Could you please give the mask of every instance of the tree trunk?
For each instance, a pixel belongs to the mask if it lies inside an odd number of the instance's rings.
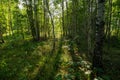
[[[96,29],[95,42],[95,46],[93,56],[93,70],[96,70],[96,74],[97,76],[101,76],[101,70],[103,70],[102,58],[103,52],[103,48],[104,34],[104,23],[105,25],[104,19],[104,15],[105,3],[104,5],[105,1],[106,0],[98,0],[97,10],[97,14],[96,19],[97,17],[96,22]]]
[[[4,43],[3,34],[2,35],[2,30],[0,28],[0,38],[1,42],[0,43]]]
[[[37,3],[38,5],[37,0],[34,0],[34,24],[36,31],[36,40],[39,41],[40,35],[39,27],[38,20],[38,16],[37,11],[38,13],[37,9],[37,5],[38,7]]]
[[[44,0],[46,1],[46,7],[48,12],[50,16],[52,27],[52,31],[53,39],[53,43],[52,54],[55,49],[55,29],[53,17],[49,9],[49,4],[48,0]]]
[[[88,55],[90,55],[92,51],[92,49],[91,46],[92,48],[91,43],[91,19],[92,11],[89,10],[92,8],[91,5],[91,0],[88,0],[88,19],[87,24],[88,22],[87,29],[87,34],[88,46]]]
[[[29,23],[30,23],[30,27],[33,39],[33,40],[37,41],[38,40],[36,36],[36,27],[34,23],[34,17],[33,19],[34,14],[33,13],[32,0],[29,0],[29,3],[27,3],[27,0],[26,1],[27,12]]]
[[[65,36],[65,32],[64,19],[64,0],[62,0],[62,24],[63,32],[63,36]]]
[[[12,18],[11,14],[12,16],[11,11],[11,0],[9,0],[8,5],[8,19],[9,31],[9,35],[12,35],[13,34],[12,23]]]

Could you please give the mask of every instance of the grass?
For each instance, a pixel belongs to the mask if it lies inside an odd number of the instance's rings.
[[[51,45],[50,41],[34,42],[28,39],[19,41],[21,40],[7,42],[1,45],[0,48],[0,80],[59,80],[58,77],[60,73],[62,75],[62,79],[60,80],[74,78],[75,74],[75,71],[74,74],[70,74],[73,69],[73,64],[71,64],[72,60],[72,58],[68,50],[69,49],[63,49],[62,47],[62,43],[64,48],[65,45],[63,43],[59,42],[57,43],[56,50],[54,53],[50,54],[51,50]]]
[[[40,59],[39,56],[33,56],[32,51],[33,53],[33,51],[37,46],[37,44],[32,43],[34,42],[24,41],[16,41],[18,42],[6,43],[3,45],[2,46],[0,49],[0,55],[1,53],[0,58],[0,79],[4,80],[8,79],[6,80],[22,80],[28,77],[39,62]],[[30,46],[31,45],[33,46]]]
[[[52,47],[51,48],[51,43],[50,41],[34,42],[28,39],[26,40],[17,40],[15,41],[13,40],[9,42],[3,43],[5,44],[0,45],[0,80],[47,80],[51,79],[52,80],[54,79],[57,72],[58,67],[57,65],[59,64],[59,60],[61,56],[61,47],[58,45],[56,47],[56,51],[53,52],[55,53],[51,53]],[[56,43],[58,44],[60,43]]]
[[[91,74],[87,72],[87,70],[88,72],[88,68],[85,66],[90,66],[90,64],[88,64],[88,63],[85,59],[81,57],[82,54],[81,53],[77,53],[77,50],[75,46],[71,48],[74,48],[74,53],[71,53],[70,49],[71,49],[69,44],[69,40],[67,44],[66,41],[63,45],[62,50],[63,50],[60,60],[61,65],[60,63],[59,65],[59,69],[57,74],[56,75],[56,80],[89,80],[90,76],[89,75]],[[86,75],[86,72],[88,73]],[[74,58],[76,59],[73,59]]]
[[[119,74],[120,76],[120,49],[115,47],[110,47],[110,48],[108,51],[106,48],[105,52],[106,52],[103,57],[104,61],[104,65],[106,72],[106,76],[107,74],[109,79],[107,80],[119,80],[120,78]]]
[[[69,42],[66,42],[63,40],[56,42],[56,49],[53,54],[52,52],[51,54],[51,41],[47,40],[49,41],[34,42],[32,41],[28,38],[27,37],[24,41],[23,39],[19,40],[20,39],[14,40],[14,39],[7,42],[3,44],[0,44],[0,80],[68,80],[76,80],[76,76],[81,80],[90,80],[89,72],[88,65],[90,66],[91,64],[90,65],[87,58],[85,55],[86,52],[80,48],[80,52],[77,50],[79,50],[75,44],[73,46],[74,52],[73,54],[75,55],[74,58],[78,60],[74,62],[73,56],[69,50],[70,49],[69,46],[70,46]],[[120,58],[120,51],[118,47],[115,47],[111,46],[109,52],[105,46],[104,50],[105,48],[105,53],[103,57],[104,59],[104,65],[106,72],[103,76],[104,80],[118,80],[120,79],[119,75],[120,71],[120,62],[119,64]]]

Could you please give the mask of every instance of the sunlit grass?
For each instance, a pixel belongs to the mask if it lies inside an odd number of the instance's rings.
[[[49,78],[54,79],[54,75],[56,74],[57,68],[58,63],[57,63],[60,57],[60,52],[58,55],[57,51],[56,53],[58,45],[56,46],[56,50],[52,54],[51,51],[52,49],[50,41],[46,42],[48,41],[44,42],[45,41],[37,42],[37,43],[30,40],[31,39],[28,39],[24,40],[16,40],[16,43],[14,40],[9,42],[7,42],[0,46],[0,77],[1,75],[0,79],[9,80],[37,80],[35,79],[44,80],[48,80]]]
[[[38,43],[33,42],[29,41],[17,41],[19,42],[6,43],[1,46],[0,51],[0,73],[1,79],[9,79],[11,80],[13,79],[17,80],[26,79],[32,78],[31,79],[39,72],[39,68],[44,65],[46,58],[48,58],[47,55],[46,57],[47,53],[45,54],[45,51],[46,51],[48,51],[47,47],[46,50],[45,50],[45,46],[44,48],[43,51],[44,49],[44,55],[43,52],[38,50],[38,48],[40,49],[41,47],[40,46],[44,44],[44,42]],[[42,55],[39,55],[40,54]]]

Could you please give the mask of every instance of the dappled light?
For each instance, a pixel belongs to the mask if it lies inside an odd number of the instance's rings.
[[[120,80],[120,0],[0,0],[0,80]]]

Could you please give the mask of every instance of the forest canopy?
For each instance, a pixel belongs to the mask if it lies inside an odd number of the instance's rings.
[[[120,38],[120,0],[0,0],[0,80],[119,80],[120,78]]]

